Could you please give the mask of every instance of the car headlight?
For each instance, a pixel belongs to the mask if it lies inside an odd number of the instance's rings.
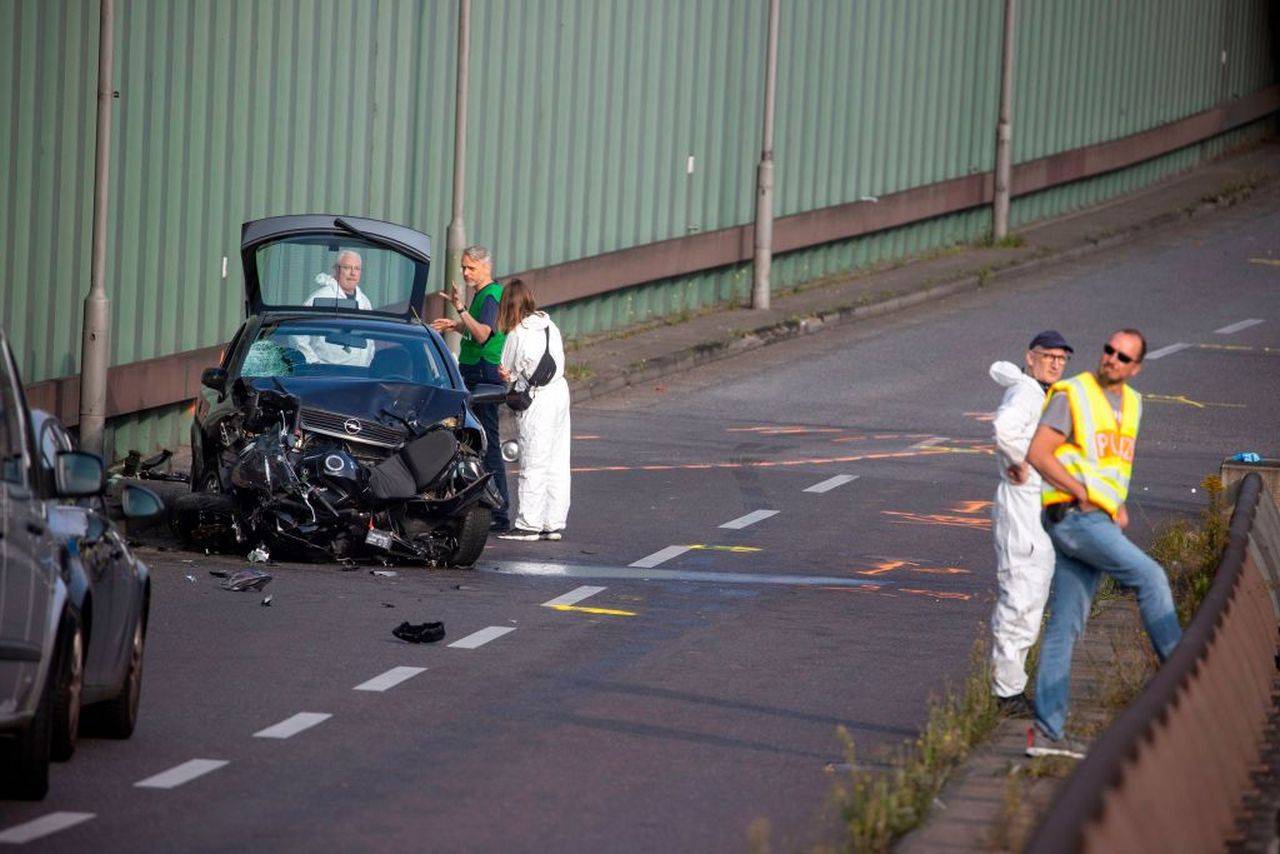
[[[444,428],[455,429],[459,424],[459,419],[455,416],[450,416],[439,421],[438,424]]]

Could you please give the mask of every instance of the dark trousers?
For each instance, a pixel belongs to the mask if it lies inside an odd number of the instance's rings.
[[[501,453],[499,430],[499,410],[496,404],[473,405],[472,408],[486,435],[487,447],[484,456],[485,467],[492,473],[494,482],[502,498],[503,506],[493,512],[493,521],[500,526],[508,525],[510,501],[504,463]],[[497,366],[483,361],[474,365],[460,365],[460,372],[468,389],[473,390],[479,384],[504,384],[498,375]]]

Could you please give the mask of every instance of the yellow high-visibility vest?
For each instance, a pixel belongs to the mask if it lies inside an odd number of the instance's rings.
[[[1086,372],[1053,384],[1045,404],[1056,393],[1066,393],[1072,418],[1072,438],[1057,448],[1053,454],[1072,476],[1085,486],[1089,502],[1102,508],[1114,518],[1127,497],[1142,407],[1141,396],[1127,385],[1123,386],[1121,417],[1118,425],[1112,406],[1092,373]],[[1056,488],[1045,479],[1042,486],[1042,506],[1074,501],[1073,496]]]

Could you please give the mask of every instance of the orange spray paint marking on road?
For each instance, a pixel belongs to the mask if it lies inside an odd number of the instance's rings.
[[[885,515],[896,517],[893,521],[900,524],[917,524],[962,527],[985,530],[989,530],[992,522],[988,518],[941,514],[926,514],[898,511],[881,511]]]
[[[586,435],[575,434],[571,437],[575,441],[583,441],[598,440],[602,438],[601,436],[597,435]]]
[[[945,600],[954,600],[967,601],[972,598],[970,594],[954,592],[937,591],[922,589],[899,588],[902,592],[911,594],[928,596],[936,599]]]
[[[846,456],[807,458],[790,460],[736,461],[692,464],[662,464],[627,466],[625,465],[576,467],[571,470],[575,473],[624,472],[639,471],[672,471],[718,469],[765,468],[822,465],[870,460],[938,456],[948,452],[934,448],[892,452],[870,453]]]
[[[892,571],[907,565],[908,561],[898,560],[880,561],[874,568],[865,570],[857,570],[858,574],[865,575],[877,575]]]
[[[965,412],[963,415],[974,419],[980,422],[992,422],[995,417],[995,412]]]
[[[914,561],[904,560],[886,560],[880,562],[870,569],[856,570],[857,574],[864,575],[878,575],[900,569],[912,572],[918,572],[926,574],[945,575],[969,574],[969,570],[960,567],[924,565]]]
[[[992,502],[985,500],[970,500],[960,502],[952,508],[952,512],[960,514],[975,514],[990,508]]]
[[[754,427],[746,427],[726,428],[726,432],[751,432],[763,435],[801,435],[813,433],[839,433],[844,431],[839,428],[823,428],[800,426],[756,426]]]

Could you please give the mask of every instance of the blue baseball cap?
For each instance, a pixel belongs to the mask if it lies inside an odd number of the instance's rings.
[[[1048,349],[1062,349],[1070,353],[1074,353],[1073,348],[1069,345],[1064,337],[1057,330],[1046,330],[1036,335],[1029,344],[1028,349],[1033,349],[1037,347]]]

